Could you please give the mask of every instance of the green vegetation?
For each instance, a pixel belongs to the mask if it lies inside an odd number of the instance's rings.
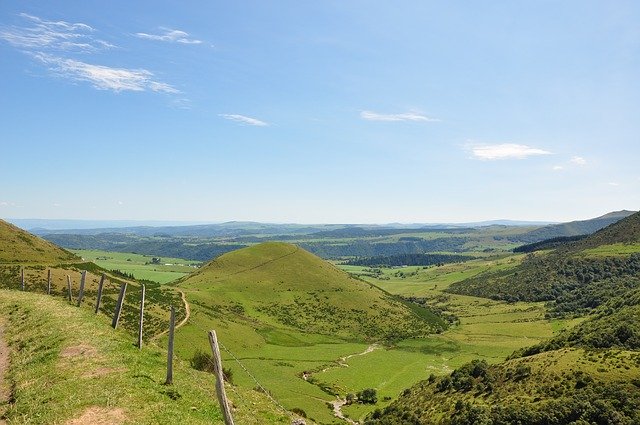
[[[640,214],[635,214],[585,239],[544,256],[529,255],[519,267],[495,272],[450,285],[450,290],[457,292],[479,293],[496,298],[515,296],[526,299],[548,298],[556,315],[589,315],[552,338],[516,351],[509,360],[492,366],[477,359],[442,377],[432,376],[406,391],[391,405],[373,412],[367,419],[366,424],[487,424],[518,423],[524,425],[602,423],[634,424],[640,422],[640,351],[640,326],[637,318],[640,313],[640,254],[620,256],[617,248],[614,256],[602,255],[623,243],[636,245],[640,236],[639,226]]]
[[[377,257],[359,258],[345,262],[346,265],[377,267],[386,266],[386,267],[401,266],[419,266],[442,265],[446,263],[452,263],[468,261],[476,258],[469,256],[445,254],[400,254],[383,257]]]
[[[187,275],[192,272],[201,265],[200,261],[187,260],[178,258],[164,257],[159,257],[130,253],[124,253],[95,250],[72,250],[75,254],[108,270],[115,270],[129,274],[136,279],[154,281],[160,283],[167,283]]]
[[[53,297],[30,293],[0,290],[0,319],[5,322],[5,337],[9,343],[11,357],[8,378],[12,385],[12,397],[14,401],[8,408],[5,418],[11,423],[47,424],[64,422],[73,419],[88,423],[144,423],[221,424],[222,420],[215,396],[215,385],[211,375],[197,371],[177,360],[174,367],[174,385],[163,385],[166,371],[166,352],[151,345],[139,350],[132,343],[132,335],[122,330],[114,331],[103,317],[69,306]],[[236,407],[234,413],[238,423],[252,423],[256,418],[261,423],[289,423],[289,418],[277,412],[272,404],[259,392],[237,388],[228,392]]]

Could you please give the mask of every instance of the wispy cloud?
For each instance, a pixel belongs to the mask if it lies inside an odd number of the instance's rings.
[[[63,21],[49,21],[22,12],[19,16],[30,24],[22,27],[16,26],[4,27],[0,29],[0,38],[6,41],[15,47],[26,49],[90,52],[116,47],[111,43],[94,37],[95,28],[83,23],[71,23]]]
[[[506,143],[507,144],[484,145],[472,145],[467,148],[471,150],[472,155],[477,159],[485,160],[525,159],[532,156],[545,155],[551,154],[551,152],[541,149],[532,147],[525,145]]]
[[[369,111],[361,111],[360,116],[363,119],[369,121],[375,121],[398,122],[404,121],[423,122],[439,122],[440,120],[436,118],[429,117],[425,115],[416,112],[412,112],[393,114],[386,114]]]
[[[608,184],[611,186],[616,187],[621,185],[617,182],[609,182]]]
[[[34,57],[49,67],[49,70],[63,77],[76,81],[83,81],[91,83],[95,88],[103,90],[111,90],[116,92],[125,91],[149,91],[169,93],[174,94],[180,91],[168,84],[155,80],[153,72],[143,69],[136,69],[116,68],[100,65],[95,65],[72,59],[63,58],[41,53],[35,53]]]
[[[587,165],[587,161],[585,158],[578,156],[573,156],[570,160],[571,163],[578,165]]]
[[[564,166],[558,165],[554,165],[552,169],[555,171],[559,171],[564,170]]]
[[[160,34],[152,34],[144,33],[140,32],[135,34],[137,37],[150,40],[169,42],[175,43],[188,44],[200,44],[204,42],[195,38],[190,38],[188,33],[184,31],[164,28],[160,28],[164,31]]]
[[[268,126],[268,123],[255,118],[237,114],[219,114],[220,117],[243,124],[254,126]]]

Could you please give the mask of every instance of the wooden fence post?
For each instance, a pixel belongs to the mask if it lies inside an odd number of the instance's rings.
[[[144,283],[142,286],[141,300],[140,303],[139,328],[138,341],[138,348],[141,349],[142,345],[143,333],[143,329],[144,309],[145,295],[146,289]]]
[[[124,300],[127,284],[122,282],[119,295],[117,302],[112,323],[112,326],[115,330],[117,327],[120,316],[122,307]]]
[[[80,285],[78,296],[77,305],[79,308],[80,306],[84,296],[85,283],[86,279],[86,271],[82,271]]]
[[[170,322],[169,327],[168,345],[167,366],[167,374],[166,378],[165,385],[171,385],[173,382],[173,357],[174,341],[175,319],[175,307],[171,306]]]
[[[21,268],[21,290],[24,291],[25,289],[25,281],[24,272],[24,268],[25,267]]]
[[[67,275],[67,281],[68,297],[68,301],[71,302],[72,300],[72,287],[70,275]]]
[[[99,311],[102,296],[103,288],[105,277],[105,273],[102,273],[98,288],[96,305],[95,310],[96,315]]]
[[[222,364],[217,337],[215,330],[211,330],[208,334],[214,362],[213,362],[215,378],[216,378],[216,391],[218,400],[224,419],[225,425],[234,425],[233,419],[224,388],[224,376],[222,366]]]
[[[47,287],[47,294],[50,295],[51,293],[51,269],[48,269]]]

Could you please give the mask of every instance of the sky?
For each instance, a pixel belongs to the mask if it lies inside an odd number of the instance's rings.
[[[561,221],[591,218],[613,210],[640,209],[640,1],[615,1],[361,1],[105,1],[0,2],[0,218],[211,221],[246,220],[269,222],[325,223],[458,222],[498,219]]]

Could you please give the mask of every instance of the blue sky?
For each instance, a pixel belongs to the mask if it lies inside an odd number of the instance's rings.
[[[313,223],[456,222],[504,218],[555,221],[590,218],[612,210],[640,208],[640,3],[633,1],[533,1],[480,2],[264,1],[112,1],[0,2],[0,217],[217,221],[236,220]]]

